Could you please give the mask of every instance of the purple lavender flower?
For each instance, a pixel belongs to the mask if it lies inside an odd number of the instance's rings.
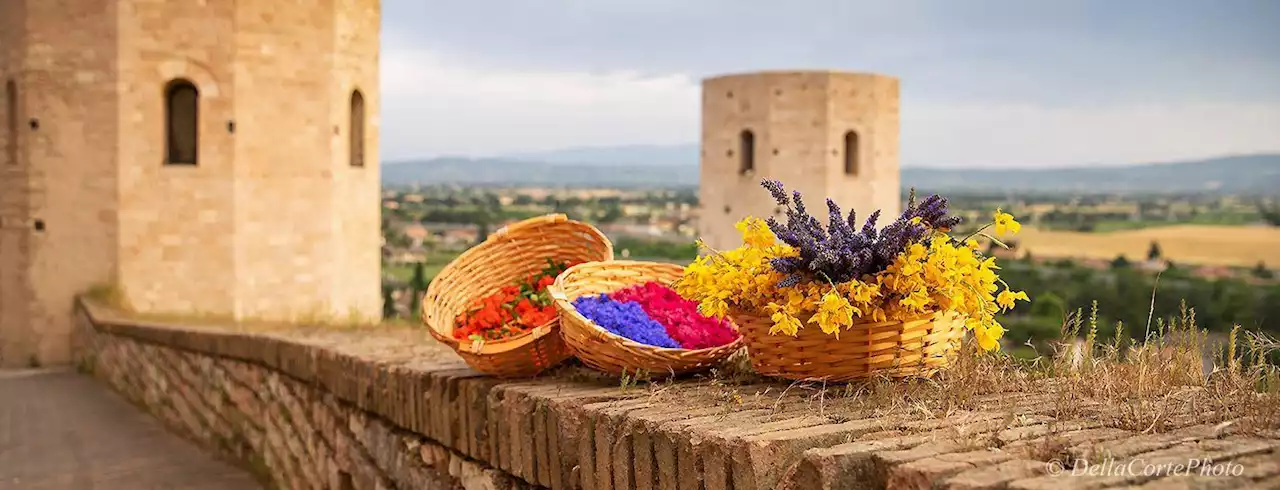
[[[612,333],[641,343],[658,347],[673,348],[680,348],[679,344],[669,336],[665,327],[648,316],[639,303],[624,303],[616,301],[604,294],[579,297],[572,302],[579,313]]]
[[[772,195],[779,206],[780,205],[785,206],[789,204],[788,198],[780,181],[772,180],[764,180],[762,184]]]
[[[761,183],[780,205],[786,206],[786,224],[770,217],[767,221],[769,228],[780,240],[796,249],[798,256],[771,260],[771,265],[776,271],[788,275],[779,283],[779,287],[791,287],[806,277],[821,281],[846,282],[868,274],[874,274],[884,270],[912,243],[930,240],[930,229],[949,229],[960,223],[960,218],[948,215],[948,204],[945,198],[932,194],[920,202],[911,201],[905,211],[892,223],[882,229],[875,228],[881,213],[877,210],[870,214],[859,231],[855,211],[851,209],[847,218],[843,218],[839,207],[832,199],[827,199],[828,225],[824,227],[819,220],[807,212],[800,192],[794,190],[789,199],[783,186],[779,181],[766,180]]]

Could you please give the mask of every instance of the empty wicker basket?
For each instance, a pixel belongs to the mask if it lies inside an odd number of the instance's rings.
[[[480,244],[466,251],[445,267],[429,285],[422,303],[422,318],[432,335],[441,342],[452,347],[473,369],[499,377],[529,377],[560,363],[569,357],[569,353],[558,331],[558,319],[534,328],[529,332],[513,338],[495,341],[457,340],[452,334],[457,316],[475,304],[479,299],[544,268],[548,259],[572,263],[613,260],[612,244],[599,230],[585,223],[571,220],[560,213],[528,219],[498,230]]]
[[[571,302],[580,296],[608,293],[650,281],[671,285],[683,275],[683,267],[665,262],[621,261],[584,263],[569,268],[558,277],[551,292],[560,315],[561,332],[573,354],[590,366],[615,376],[645,374],[653,376],[684,374],[703,370],[718,364],[742,347],[741,337],[726,345],[696,350],[657,347],[640,343],[607,331],[578,312]]]
[[[824,333],[814,325],[801,328],[795,337],[787,335],[771,335],[769,331],[773,323],[769,316],[734,310],[733,316],[743,336],[753,367],[759,374],[797,380],[847,381],[881,375],[897,378],[932,374],[948,364],[957,350],[964,333],[964,325],[951,313],[938,313],[906,321],[895,321],[859,323],[841,331],[839,337]]]

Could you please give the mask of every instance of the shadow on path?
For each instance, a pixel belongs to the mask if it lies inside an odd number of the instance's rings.
[[[130,489],[255,489],[261,486],[248,473],[215,458],[190,442],[168,432],[160,423],[92,379],[68,370],[31,370],[27,371],[0,371],[0,489]]]

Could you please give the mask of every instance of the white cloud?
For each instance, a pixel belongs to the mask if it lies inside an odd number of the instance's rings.
[[[640,143],[657,144],[686,143],[698,135],[699,82],[681,74],[647,77],[631,72],[596,74],[576,72],[523,72],[479,69],[426,52],[399,51],[384,53],[382,71],[382,153],[389,160],[446,154],[485,155],[578,146],[596,146]]]
[[[987,104],[914,103],[904,101],[902,148],[903,163],[932,166],[1033,167],[1170,161],[1239,153],[1280,152],[1280,105],[1195,103],[1135,106],[1051,108],[1022,105]]]
[[[482,68],[430,52],[384,51],[382,71],[382,156],[389,160],[456,154],[477,156],[572,147],[635,144],[676,144],[696,141],[699,133],[699,80],[685,75],[642,76],[636,73],[530,72]],[[1002,103],[984,104],[937,100],[912,100],[909,93],[903,103],[902,152],[904,164],[938,166],[1026,167],[1157,161],[1265,151],[1280,152],[1280,106],[1273,103],[1246,104],[1185,101],[1163,105],[1048,107]]]

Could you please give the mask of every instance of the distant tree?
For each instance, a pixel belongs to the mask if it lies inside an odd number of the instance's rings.
[[[1252,271],[1252,276],[1263,279],[1271,279],[1274,277],[1274,273],[1269,269],[1263,261],[1259,261],[1255,268]]]
[[[529,196],[525,194],[519,194],[513,199],[513,204],[522,206],[526,206],[534,203],[534,200]]]
[[[1123,255],[1118,255],[1111,263],[1111,269],[1125,269],[1130,267],[1131,265],[1128,259]]]
[[[420,318],[421,303],[422,297],[422,293],[418,291],[411,291],[412,297],[410,306],[409,317],[416,320]]]
[[[1257,204],[1257,208],[1259,213],[1266,222],[1273,226],[1280,226],[1280,204],[1266,203],[1259,201]]]
[[[382,314],[384,319],[394,318],[396,315],[395,305],[393,295],[393,291],[391,287],[385,284],[382,288],[383,307]]]
[[[613,223],[622,218],[623,216],[623,211],[620,205],[615,203],[610,205],[606,205],[604,210],[600,213],[599,222],[604,223]]]
[[[1147,259],[1150,261],[1154,261],[1160,259],[1162,255],[1161,249],[1157,242],[1153,240],[1150,245],[1149,249],[1147,253]]]
[[[570,204],[564,201],[557,199],[553,201],[552,207],[554,213],[561,213],[566,214],[573,208]]]
[[[419,292],[425,291],[428,285],[425,273],[424,262],[417,262],[414,266],[414,272],[409,284],[412,290],[415,294]]]

